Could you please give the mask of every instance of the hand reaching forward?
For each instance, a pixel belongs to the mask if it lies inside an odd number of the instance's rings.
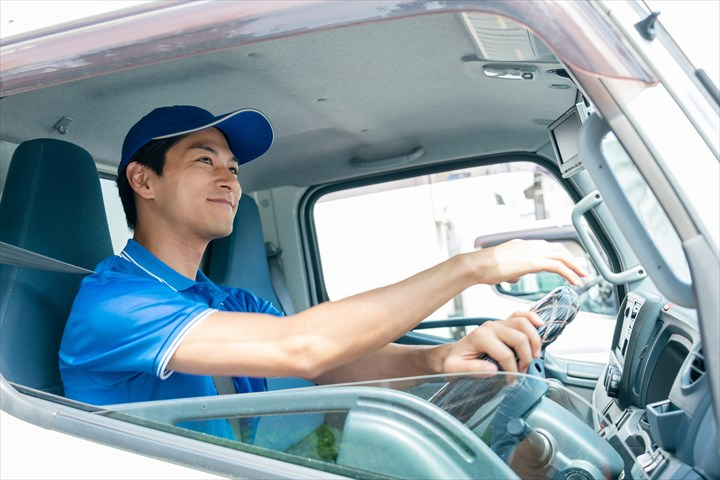
[[[497,246],[480,250],[466,254],[470,260],[478,263],[474,265],[474,270],[478,276],[477,283],[496,284],[506,281],[515,282],[523,275],[543,271],[556,273],[567,279],[572,284],[577,286],[580,282],[577,276],[586,276],[587,274],[574,257],[565,247],[557,243],[552,243],[542,240],[513,240]]]
[[[544,322],[533,312],[515,312],[505,320],[485,322],[456,343],[451,345],[442,365],[443,373],[461,373],[468,372],[489,373],[497,371],[498,367],[490,362],[480,359],[482,354],[486,354],[497,362],[500,368],[506,372],[525,372],[533,358],[540,357],[542,343],[536,329]]]

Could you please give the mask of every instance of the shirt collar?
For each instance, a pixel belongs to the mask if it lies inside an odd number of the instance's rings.
[[[177,291],[181,291],[190,288],[198,282],[210,282],[202,272],[197,272],[196,281],[188,278],[179,273],[160,260],[144,247],[133,239],[129,239],[127,244],[119,256],[133,263],[150,275],[159,281],[166,284]]]

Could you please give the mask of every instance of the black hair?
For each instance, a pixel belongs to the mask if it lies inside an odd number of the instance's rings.
[[[128,163],[136,162],[147,167],[159,176],[162,176],[167,151],[188,135],[180,135],[180,136],[157,140],[154,140],[146,144],[137,151]],[[135,194],[129,183],[127,176],[127,165],[119,173],[116,180],[116,184],[126,217],[127,224],[130,230],[134,231],[137,221],[137,212],[135,198]]]

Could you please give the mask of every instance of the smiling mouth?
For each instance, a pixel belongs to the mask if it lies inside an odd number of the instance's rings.
[[[208,201],[221,204],[226,205],[232,208],[235,206],[233,201],[229,199],[224,199],[220,198],[222,199],[208,199]]]

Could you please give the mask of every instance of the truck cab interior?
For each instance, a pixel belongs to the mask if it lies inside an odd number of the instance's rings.
[[[0,291],[0,366],[3,410],[32,424],[219,475],[233,477],[330,478],[478,478],[478,472],[501,478],[720,478],[718,439],[718,273],[718,183],[717,138],[697,111],[714,112],[716,134],[718,105],[701,77],[666,74],[689,65],[682,57],[675,67],[658,63],[655,50],[676,48],[659,23],[656,40],[648,41],[634,25],[650,13],[629,3],[509,2],[431,6],[429,2],[359,2],[287,5],[244,2],[157,4],[16,38],[4,43],[0,108]],[[119,253],[130,236],[114,185],[124,134],[144,113],[163,105],[196,105],[218,114],[246,107],[263,111],[274,125],[275,141],[265,156],[239,168],[243,194],[232,235],[211,242],[201,268],[216,283],[249,289],[290,315],[319,303],[392,282],[467,249],[485,248],[516,237],[561,242],[585,262],[591,275],[578,290],[581,312],[513,391],[503,374],[466,383],[456,378],[427,378],[409,387],[400,380],[320,387],[298,378],[269,378],[270,392],[101,406],[65,399],[56,357],[67,316],[80,281],[104,258]],[[564,282],[557,276],[532,275],[514,284],[472,287],[396,342],[429,345],[453,342],[478,325],[526,308]],[[234,440],[215,438],[177,426],[188,419],[259,417],[257,433]],[[473,407],[464,417],[436,399],[452,383],[452,398]],[[654,111],[673,116],[676,139],[650,121]],[[672,145],[682,142],[687,151],[680,162]],[[316,448],[328,434],[333,440],[329,449]]]

